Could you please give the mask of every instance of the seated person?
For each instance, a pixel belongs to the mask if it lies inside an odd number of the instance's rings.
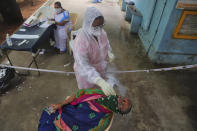
[[[49,107],[43,110],[38,128],[38,131],[71,131],[94,131],[92,130],[99,131],[103,131],[107,129],[112,119],[113,113],[126,114],[130,112],[131,108],[131,101],[127,98],[122,97],[117,95],[105,96],[102,90],[94,88],[92,88],[87,89],[83,89],[79,90],[76,94],[66,99],[63,103],[59,104],[53,104]]]

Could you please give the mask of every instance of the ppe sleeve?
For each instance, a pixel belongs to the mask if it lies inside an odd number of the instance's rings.
[[[107,38],[108,44],[108,51],[111,52],[112,52],[112,49],[108,39]]]
[[[107,34],[104,30],[104,32],[108,45],[108,53],[109,61],[110,63],[114,61],[115,57],[113,53],[112,54],[112,49],[107,36]]]
[[[90,63],[88,58],[92,56],[88,56],[91,54],[88,54],[88,46],[87,42],[80,38],[80,36],[77,38],[76,39],[74,45],[73,53],[74,55],[75,63],[77,67],[77,72],[79,75],[85,77],[88,82],[93,83],[94,83],[94,79],[98,77],[100,77],[100,75],[96,70]]]
[[[108,46],[108,51],[111,52],[112,52],[112,49],[108,38],[107,33],[103,30],[104,35],[106,38],[105,39],[107,40]]]

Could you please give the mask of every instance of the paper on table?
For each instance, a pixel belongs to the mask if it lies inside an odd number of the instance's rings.
[[[19,39],[35,39],[39,38],[39,35],[28,35],[18,34],[14,34],[10,37],[12,38]]]
[[[17,45],[20,46],[26,42],[28,40],[24,40]]]
[[[45,21],[41,26],[40,24],[40,28],[46,28],[50,26],[51,24],[48,23],[48,21]]]
[[[25,29],[19,29],[19,31],[25,32],[27,30]]]
[[[42,18],[41,17],[40,22],[44,22],[48,20],[47,18]]]

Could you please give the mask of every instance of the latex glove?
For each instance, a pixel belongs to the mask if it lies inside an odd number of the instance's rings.
[[[116,94],[112,86],[103,79],[101,77],[97,77],[96,79],[95,77],[94,83],[100,87],[101,87],[102,91],[103,89],[104,94],[108,96],[111,95],[116,95]]]
[[[115,57],[113,53],[109,51],[108,52],[109,61],[110,63],[114,61]]]

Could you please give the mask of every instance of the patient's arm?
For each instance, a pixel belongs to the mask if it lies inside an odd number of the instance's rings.
[[[65,105],[66,105],[72,102],[76,99],[76,95],[74,94],[75,95],[71,96],[68,98],[63,102],[59,104],[53,104],[49,106],[52,106],[54,111],[57,111],[55,110],[59,109]]]
[[[76,99],[76,95],[75,94],[71,96],[65,100],[62,104],[62,106],[63,106],[72,102]]]

